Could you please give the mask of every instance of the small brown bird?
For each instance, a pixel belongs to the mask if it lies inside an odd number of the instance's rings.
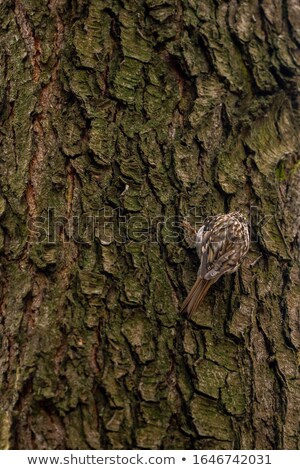
[[[195,283],[184,302],[181,308],[181,312],[187,312],[189,317],[195,312],[207,293],[210,287],[225,273],[232,273],[237,270],[249,249],[249,230],[247,222],[244,216],[239,212],[234,212],[227,214],[223,214],[206,218],[203,225],[196,234],[196,247],[198,256],[200,260],[200,265],[197,279]]]

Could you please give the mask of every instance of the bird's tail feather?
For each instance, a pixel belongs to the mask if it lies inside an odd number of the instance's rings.
[[[214,281],[212,280],[206,280],[202,278],[198,277],[196,281],[188,295],[183,303],[181,309],[181,313],[186,311],[189,317],[195,312],[207,293],[210,287]]]

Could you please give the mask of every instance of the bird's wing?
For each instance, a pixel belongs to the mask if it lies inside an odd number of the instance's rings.
[[[204,276],[204,279],[208,280],[214,278],[219,277],[229,271],[232,272],[232,271],[236,266],[236,261],[232,262],[233,259],[236,252],[235,250],[230,250],[215,260],[215,262],[212,267],[208,270]]]
[[[202,236],[201,253],[199,253],[200,263],[198,274],[201,278],[207,279],[206,275],[215,268],[217,260],[221,258],[226,252],[228,249],[228,241],[226,235],[225,230],[222,230],[217,233],[213,232],[210,224],[207,224],[204,228]],[[210,279],[214,276],[210,276],[209,279]]]
[[[218,230],[214,230],[208,231],[209,235],[206,245],[202,244],[202,249],[203,255],[201,259],[200,274],[201,277],[207,280],[215,278],[215,280],[227,272],[233,272],[239,264],[247,250],[240,235],[241,227],[241,223],[233,219],[223,228],[220,226]]]

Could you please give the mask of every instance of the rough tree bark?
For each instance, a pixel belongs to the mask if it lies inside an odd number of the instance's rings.
[[[299,370],[299,226],[300,212],[299,119],[300,11],[295,0],[5,0],[0,2],[1,36],[0,89],[1,102],[0,205],[1,398],[0,403],[0,440],[2,449],[131,449],[300,449],[299,419],[300,395]],[[189,248],[173,222],[185,218],[196,223],[203,216],[241,208],[248,213],[250,205],[256,207],[251,250],[239,274],[221,278],[190,322],[178,315],[180,305],[195,279],[198,265],[195,250]]]

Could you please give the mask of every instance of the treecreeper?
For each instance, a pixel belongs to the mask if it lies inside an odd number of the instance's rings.
[[[248,224],[244,215],[239,212],[233,212],[228,214],[222,214],[206,218],[203,225],[198,231],[196,235],[196,248],[200,263],[196,281],[182,305],[181,312],[187,312],[189,317],[196,311],[203,300],[209,289],[223,274],[235,272],[239,267],[248,252],[250,243],[249,230]]]

